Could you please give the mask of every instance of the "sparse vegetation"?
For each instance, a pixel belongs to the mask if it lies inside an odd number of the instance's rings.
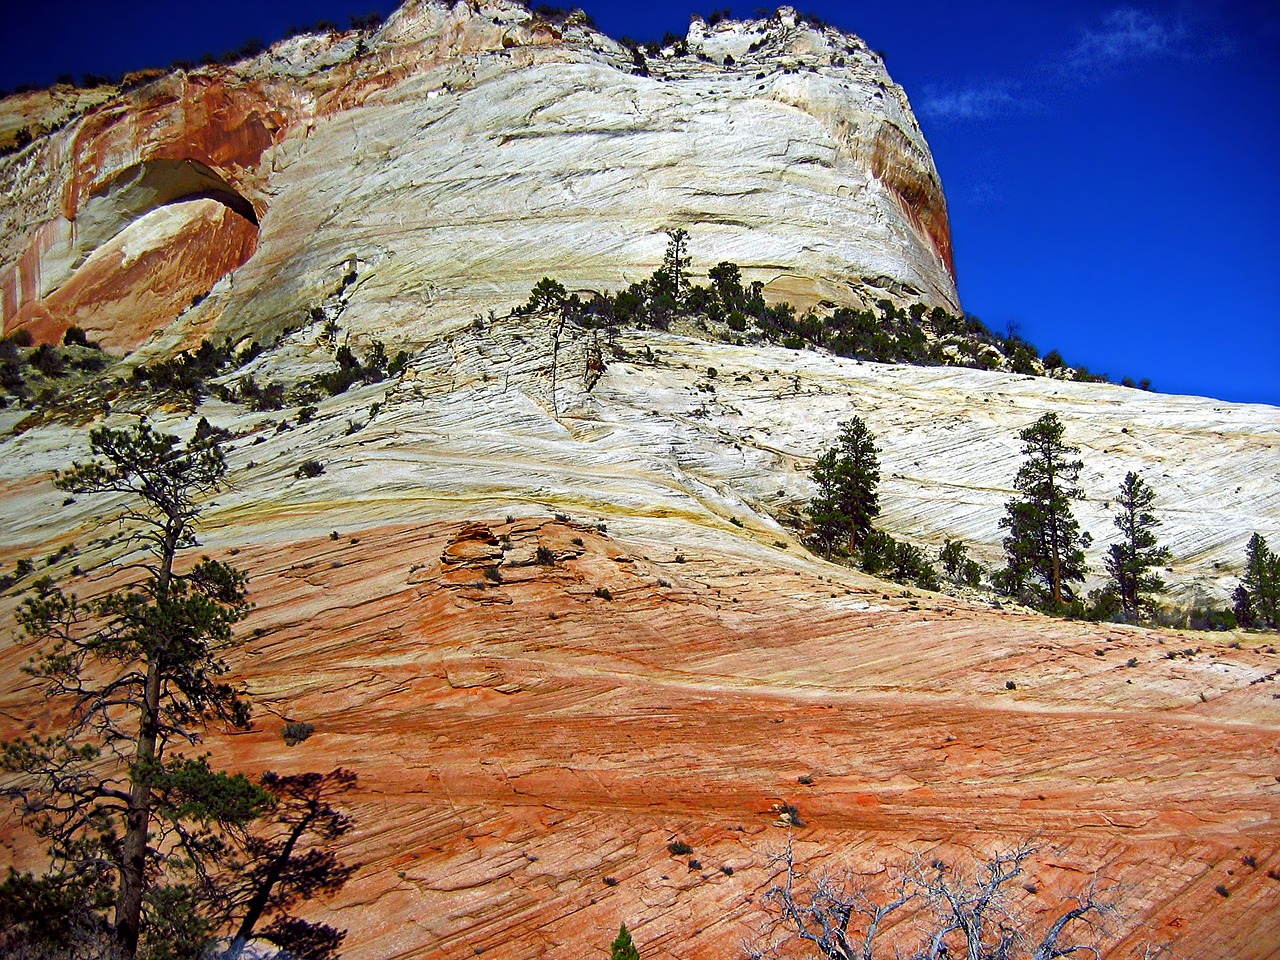
[[[555,312],[565,321],[587,329],[628,327],[666,329],[680,317],[700,325],[703,332],[733,340],[780,344],[793,349],[824,348],[840,356],[880,362],[967,366],[982,369],[1003,369],[1028,375],[1070,376],[1077,380],[1104,381],[1083,367],[1069,368],[1056,350],[1042,359],[1035,347],[1012,328],[1003,336],[993,332],[974,315],[954,315],[941,308],[918,303],[903,307],[883,297],[870,308],[836,307],[825,313],[812,310],[798,316],[794,307],[784,302],[768,304],[762,281],[744,282],[740,266],[726,260],[707,270],[708,285],[694,284],[690,272],[689,235],[684,229],[671,229],[662,266],[648,278],[615,292],[595,293],[585,299],[552,278],[543,278],[532,290],[529,301],[516,310],[526,313]],[[642,47],[632,46],[637,73],[646,69]]]
[[[291,721],[284,724],[282,731],[282,738],[286,745],[292,747],[304,742],[311,737],[315,729],[313,724],[302,721]]]
[[[875,960],[888,957],[956,957],[1043,960],[1080,954],[1097,955],[1106,929],[1101,922],[1119,912],[1107,895],[1093,884],[1051,910],[1021,907],[1013,893],[1017,888],[1033,895],[1034,886],[1017,885],[1036,849],[1027,844],[994,854],[964,870],[940,860],[910,864],[892,871],[878,887],[845,884],[826,874],[806,875],[796,866],[790,842],[773,860],[778,872],[764,898],[776,909],[770,928],[758,944],[747,944],[746,956],[752,960],[776,957],[789,941],[799,941],[785,956],[812,956],[829,960]],[[900,912],[913,914],[913,922],[897,923]]]

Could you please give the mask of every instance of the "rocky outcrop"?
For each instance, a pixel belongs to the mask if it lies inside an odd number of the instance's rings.
[[[905,98],[860,40],[801,23],[790,11],[752,22],[693,23],[684,45],[644,60],[573,19],[553,24],[506,3],[442,6],[409,2],[377,33],[294,38],[243,64],[161,77],[123,94],[27,96],[0,106],[0,128],[64,125],[1,161],[4,324],[53,341],[72,323],[130,360],[32,408],[0,409],[0,572],[30,566],[87,597],[128,573],[113,500],[56,491],[49,478],[87,452],[87,429],[152,416],[163,431],[189,433],[198,414],[226,431],[230,486],[205,505],[200,548],[248,572],[255,605],[230,668],[258,697],[257,729],[208,739],[215,762],[253,773],[353,768],[361,778],[340,856],[361,868],[342,894],[305,905],[307,916],[348,929],[347,958],[598,957],[626,921],[646,958],[735,958],[764,922],[772,856],[790,839],[808,871],[853,869],[872,879],[915,856],[961,860],[1033,836],[1045,847],[1018,907],[1038,919],[1093,877],[1118,891],[1124,907],[1103,955],[1125,960],[1168,941],[1185,957],[1260,960],[1280,951],[1280,800],[1274,747],[1280,719],[1274,636],[1208,635],[1059,621],[879,582],[809,555],[788,523],[812,493],[807,471],[844,417],[862,415],[882,445],[884,527],[931,550],[953,536],[994,564],[1019,453],[1016,431],[1051,409],[1084,452],[1082,517],[1096,579],[1119,478],[1135,469],[1156,489],[1176,602],[1223,602],[1254,530],[1280,544],[1280,421],[1274,408],[965,369],[894,367],[799,350],[716,342],[689,320],[668,331],[593,331],[506,309],[547,273],[580,290],[615,286],[653,271],[672,225],[694,233],[695,272],[725,258],[797,303],[916,299],[956,307],[942,190]],[[404,374],[276,412],[206,397],[196,410],[115,379],[132,364],[222,336],[268,345],[219,383],[295,386],[332,368],[339,343],[368,357],[373,337],[410,351]],[[9,589],[0,599],[0,739],[42,722]],[[42,863],[31,837],[0,820],[0,866]],[[314,736],[291,747],[279,734],[286,719],[315,724]]]
[[[337,852],[360,869],[340,895],[307,905],[307,915],[349,930],[342,954],[352,960],[443,957],[597,957],[625,921],[647,958],[733,958],[760,935],[774,855],[790,840],[809,874],[853,868],[869,883],[915,856],[959,861],[1032,836],[1043,849],[1017,899],[1017,912],[1037,920],[1093,879],[1121,901],[1105,956],[1128,959],[1153,942],[1207,960],[1266,960],[1280,945],[1280,790],[1275,780],[1276,657],[1264,639],[1190,638],[1144,630],[1053,621],[896,588],[717,529],[696,537],[674,516],[656,537],[622,516],[602,532],[593,515],[504,517],[473,504],[474,521],[362,524],[356,511],[327,508],[339,537],[302,531],[305,497],[263,499],[256,479],[218,499],[202,547],[250,571],[254,610],[232,667],[258,695],[258,729],[210,741],[215,762],[251,771],[357,770],[360,780],[350,806],[358,824]],[[10,683],[0,693],[0,737],[37,709],[29,688]],[[13,677],[27,652],[6,636],[0,649],[2,675]],[[316,733],[294,748],[280,738],[285,720],[306,720]],[[408,469],[404,453],[376,457],[386,479]],[[87,569],[109,549],[77,532]],[[779,805],[794,806],[798,827],[780,823]],[[693,853],[674,857],[666,845],[679,838]]]
[[[638,68],[631,52],[572,18],[563,24],[544,21],[519,6],[497,0],[482,4],[407,3],[377,33],[295,38],[241,64],[166,75],[62,120],[66,125],[0,162],[0,180],[10,198],[0,238],[0,304],[6,333],[25,326],[44,336],[76,321],[64,286],[92,284],[81,272],[101,246],[158,207],[197,196],[214,198],[260,231],[249,262],[215,244],[201,260],[184,250],[185,294],[211,296],[183,317],[194,328],[265,339],[325,294],[332,272],[353,261],[365,266],[364,322],[420,341],[461,320],[518,301],[543,274],[585,289],[612,288],[650,273],[661,259],[667,227],[682,226],[694,233],[700,268],[731,259],[775,296],[806,302],[862,303],[882,297],[957,307],[946,212],[937,173],[904,95],[860,39],[806,25],[785,9],[768,20],[692,24],[684,54],[667,49]],[[171,257],[185,239],[153,232],[150,253]]]

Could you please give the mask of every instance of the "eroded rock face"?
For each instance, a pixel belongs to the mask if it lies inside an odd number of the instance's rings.
[[[262,230],[249,263],[220,250],[183,264],[193,290],[234,269],[235,277],[183,318],[197,329],[265,337],[328,292],[334,273],[355,262],[365,267],[363,323],[421,341],[459,320],[518,301],[545,274],[583,289],[614,288],[649,274],[661,260],[667,228],[683,226],[695,235],[695,269],[732,259],[773,295],[798,302],[864,303],[881,297],[957,307],[946,210],[936,170],[905,97],[862,41],[834,30],[807,27],[785,10],[770,20],[692,25],[686,54],[652,56],[639,76],[631,52],[583,25],[546,23],[519,7],[499,1],[479,4],[406,3],[376,35],[339,34],[292,39],[241,65],[165,76],[78,113],[63,97],[45,105],[67,125],[0,162],[0,181],[9,196],[0,244],[0,304],[6,333],[25,326],[44,337],[74,321],[63,286],[88,282],[79,273],[98,249],[152,209],[195,196],[213,197]],[[30,125],[30,98],[4,102]],[[155,237],[156,250],[171,254],[185,239]]]
[[[787,10],[768,21],[691,25],[688,56],[653,56],[638,77],[630,53],[581,26],[542,23],[515,6],[407,4],[378,34],[296,38],[243,65],[162,78],[122,96],[23,98],[22,124],[48,111],[68,125],[2,161],[4,323],[53,341],[73,322],[112,349],[148,359],[207,337],[281,341],[223,380],[292,385],[334,367],[330,319],[363,355],[374,336],[412,351],[406,374],[320,400],[309,416],[208,400],[193,414],[130,392],[69,398],[48,415],[0,410],[0,566],[26,560],[85,597],[127,574],[109,500],[55,490],[51,473],[86,455],[89,426],[124,426],[145,412],[165,431],[190,434],[197,414],[228,430],[229,487],[205,505],[200,548],[247,571],[255,607],[230,666],[260,703],[256,731],[208,739],[216,763],[251,772],[356,769],[355,829],[338,853],[362,868],[341,895],[306,905],[306,916],[348,929],[347,958],[598,957],[625,920],[647,958],[735,958],[764,921],[771,856],[791,838],[811,870],[851,866],[872,876],[915,855],[961,859],[1033,836],[1045,843],[1021,906],[1038,918],[1095,874],[1121,889],[1127,913],[1103,954],[1123,960],[1171,940],[1184,957],[1263,960],[1280,950],[1276,653],[1263,635],[1210,636],[1055,621],[884,584],[812,557],[781,521],[809,498],[812,460],[848,414],[864,416],[882,444],[884,528],[932,550],[954,536],[994,563],[1023,426],[1053,409],[1088,462],[1080,511],[1096,575],[1110,533],[1108,500],[1129,468],[1157,488],[1175,599],[1222,601],[1234,584],[1251,531],[1280,544],[1280,422],[1274,409],[963,369],[891,367],[778,348],[709,342],[696,331],[562,332],[549,317],[506,313],[546,273],[581,289],[615,286],[653,271],[671,225],[693,232],[696,271],[727,258],[793,301],[902,298],[956,306],[942,191],[904,96],[859,40],[804,26]],[[0,596],[0,739],[45,715],[27,681],[12,589]],[[32,838],[1,822],[0,865],[40,866]],[[281,717],[314,723],[315,736],[292,748],[280,738]]]
[[[1264,639],[1196,638],[1194,655],[1167,658],[1193,642],[1174,634],[1021,615],[897,588],[728,533],[646,535],[624,517],[603,533],[587,514],[363,525],[349,508],[337,536],[281,535],[299,516],[298,504],[263,504],[251,482],[211,509],[205,548],[251,572],[254,609],[232,668],[257,694],[259,725],[252,733],[209,739],[214,762],[253,772],[355,769],[360,783],[349,804],[358,825],[336,852],[361,868],[341,894],[306,904],[305,916],[349,930],[342,954],[354,960],[475,956],[597,958],[624,921],[648,958],[740,958],[742,941],[759,942],[775,855],[790,841],[808,874],[853,868],[871,885],[915,856],[961,862],[1033,837],[1043,850],[1013,895],[1016,913],[1043,927],[1064,898],[1094,880],[1122,904],[1102,955],[1127,960],[1151,944],[1173,943],[1181,957],[1267,960],[1280,945],[1280,791],[1275,781],[1276,659]],[[13,737],[40,707],[28,686],[0,688],[0,736]],[[3,633],[0,672],[13,677],[28,652]],[[293,748],[280,738],[284,718],[314,723],[315,735]],[[28,867],[39,859],[27,840],[3,850]],[[786,826],[778,811],[790,804],[800,825]],[[674,857],[666,845],[677,838],[693,852]],[[17,598],[3,596],[0,611],[7,623]]]

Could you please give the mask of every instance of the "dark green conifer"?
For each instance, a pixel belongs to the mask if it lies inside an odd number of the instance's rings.
[[[1020,495],[1006,504],[1006,515],[999,524],[1010,531],[1003,542],[1008,561],[1004,584],[1013,593],[1020,592],[1036,580],[1049,589],[1049,598],[1055,607],[1061,604],[1070,583],[1082,581],[1086,572],[1079,527],[1071,508],[1072,501],[1081,498],[1082,493],[1076,484],[1083,462],[1073,458],[1080,450],[1065,443],[1063,426],[1054,413],[1047,413],[1020,433],[1025,459],[1016,476],[1014,485]]]
[[[624,922],[620,927],[618,935],[612,943],[610,960],[640,960],[640,955],[632,940],[631,935]]]
[[[1118,510],[1113,521],[1122,534],[1120,542],[1110,545],[1106,559],[1106,565],[1114,589],[1127,616],[1136,621],[1140,615],[1140,607],[1146,595],[1162,591],[1165,585],[1160,577],[1150,572],[1152,568],[1168,563],[1170,556],[1169,550],[1159,545],[1153,529],[1161,523],[1151,510],[1155,497],[1154,491],[1135,472],[1129,472],[1122,483],[1117,500]]]
[[[816,541],[826,550],[844,549],[851,553],[871,530],[873,521],[880,511],[876,488],[880,478],[877,446],[873,434],[859,417],[855,416],[843,424],[835,444],[819,457],[810,475],[819,489],[808,507]]]

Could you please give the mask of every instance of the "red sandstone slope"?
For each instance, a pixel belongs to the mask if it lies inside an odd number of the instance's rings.
[[[773,805],[794,803],[806,825],[791,832],[809,869],[845,862],[872,871],[921,851],[955,858],[1033,836],[1043,847],[1023,909],[1036,916],[1093,876],[1121,885],[1126,939],[1108,956],[1129,957],[1143,943],[1173,941],[1186,958],[1265,958],[1280,947],[1280,847],[1276,682],[1250,683],[1273,670],[1274,655],[1208,643],[1192,659],[1165,659],[1188,641],[1154,632],[1050,621],[900,591],[829,567],[806,574],[729,555],[689,555],[680,564],[669,545],[618,542],[580,525],[518,521],[514,524],[401,526],[291,543],[244,544],[234,561],[253,574],[253,639],[237,664],[258,695],[260,725],[253,734],[210,739],[217,761],[253,770],[355,769],[362,787],[352,806],[360,824],[341,852],[363,867],[345,891],[313,914],[350,930],[346,957],[597,957],[624,920],[647,958],[734,957],[760,924],[770,856],[787,840]],[[278,737],[282,717],[315,723],[315,736],[291,750]],[[9,689],[0,705],[7,719],[31,714],[24,691]],[[690,843],[700,870],[665,849],[674,837]],[[538,543],[557,551],[554,567],[529,563]],[[10,677],[22,652],[8,645],[0,668]],[[498,564],[501,584],[482,575]]]

